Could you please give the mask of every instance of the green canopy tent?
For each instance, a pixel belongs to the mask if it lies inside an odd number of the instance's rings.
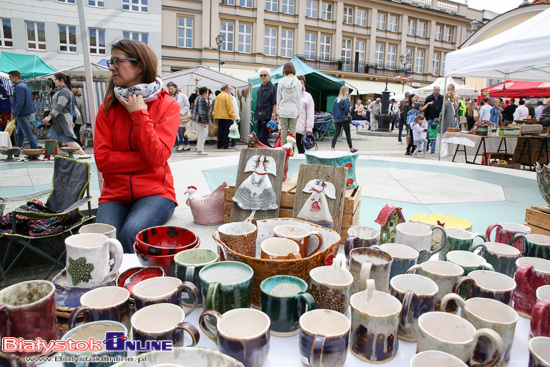
[[[4,51],[0,51],[0,72],[8,73],[13,70],[16,70],[20,72],[23,79],[31,78],[56,72],[56,70],[46,63],[37,55],[32,55],[13,53]]]

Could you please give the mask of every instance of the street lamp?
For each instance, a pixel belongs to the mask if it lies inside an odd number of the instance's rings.
[[[403,71],[404,75],[401,79],[402,79],[402,92],[404,92],[404,86],[407,80],[407,65],[409,65],[410,64],[412,60],[412,56],[411,54],[407,54],[406,56],[402,54],[399,58],[400,62],[400,63],[403,67]]]
[[[218,52],[219,60],[218,59],[219,72],[221,72],[221,47],[223,43],[225,37],[224,34],[220,33],[216,38],[215,40],[218,48]]]

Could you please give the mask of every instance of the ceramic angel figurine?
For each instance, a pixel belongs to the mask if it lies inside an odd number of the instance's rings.
[[[297,219],[301,219],[324,227],[330,229],[334,229],[334,222],[328,206],[327,196],[331,199],[335,199],[335,187],[332,183],[318,179],[313,179],[308,182],[303,189],[303,192],[307,193],[311,193],[311,195],[306,201],[298,214]]]
[[[267,156],[253,155],[247,162],[244,172],[253,172],[246,180],[245,179],[236,190],[233,199],[241,209],[248,210],[273,210],[278,208],[277,196],[273,188],[270,180],[268,176],[270,174],[276,177],[276,163],[273,157]]]

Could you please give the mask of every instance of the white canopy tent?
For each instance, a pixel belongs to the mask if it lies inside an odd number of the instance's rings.
[[[479,91],[472,87],[462,84],[458,82],[452,78],[447,78],[447,82],[444,77],[439,78],[429,85],[412,91],[412,93],[419,95],[419,98],[423,99],[432,94],[434,87],[439,86],[442,94],[444,94],[446,90],[446,85],[453,84],[455,87],[455,93],[464,98],[470,98],[479,95]]]
[[[514,27],[483,41],[468,47],[446,54],[445,76],[467,76],[485,78],[544,81],[550,81],[550,8]]]

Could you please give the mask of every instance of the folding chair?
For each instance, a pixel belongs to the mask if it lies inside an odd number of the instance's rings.
[[[27,249],[45,258],[53,264],[45,278],[46,280],[57,266],[64,267],[65,250],[57,259],[46,252],[32,245],[31,241],[39,238],[58,237],[62,240],[69,234],[73,235],[73,230],[96,217],[91,215],[91,199],[89,186],[90,180],[90,164],[87,162],[56,156],[54,160],[54,171],[51,190],[45,190],[21,196],[0,198],[4,204],[26,202],[50,194],[45,205],[50,212],[46,213],[17,209],[13,211],[11,231],[0,232],[0,239],[7,239],[8,243],[3,259],[0,265],[0,273],[5,283],[9,285],[7,274]],[[32,233],[23,233],[21,220],[16,220],[16,216],[24,217],[24,221],[39,221],[51,219],[69,214],[71,221],[57,227],[41,228],[40,226],[34,227],[37,231]],[[7,264],[11,248],[15,245],[19,245],[22,247],[11,263]],[[84,203],[88,203],[88,215],[84,216],[79,209]],[[29,224],[38,222],[25,222]]]

